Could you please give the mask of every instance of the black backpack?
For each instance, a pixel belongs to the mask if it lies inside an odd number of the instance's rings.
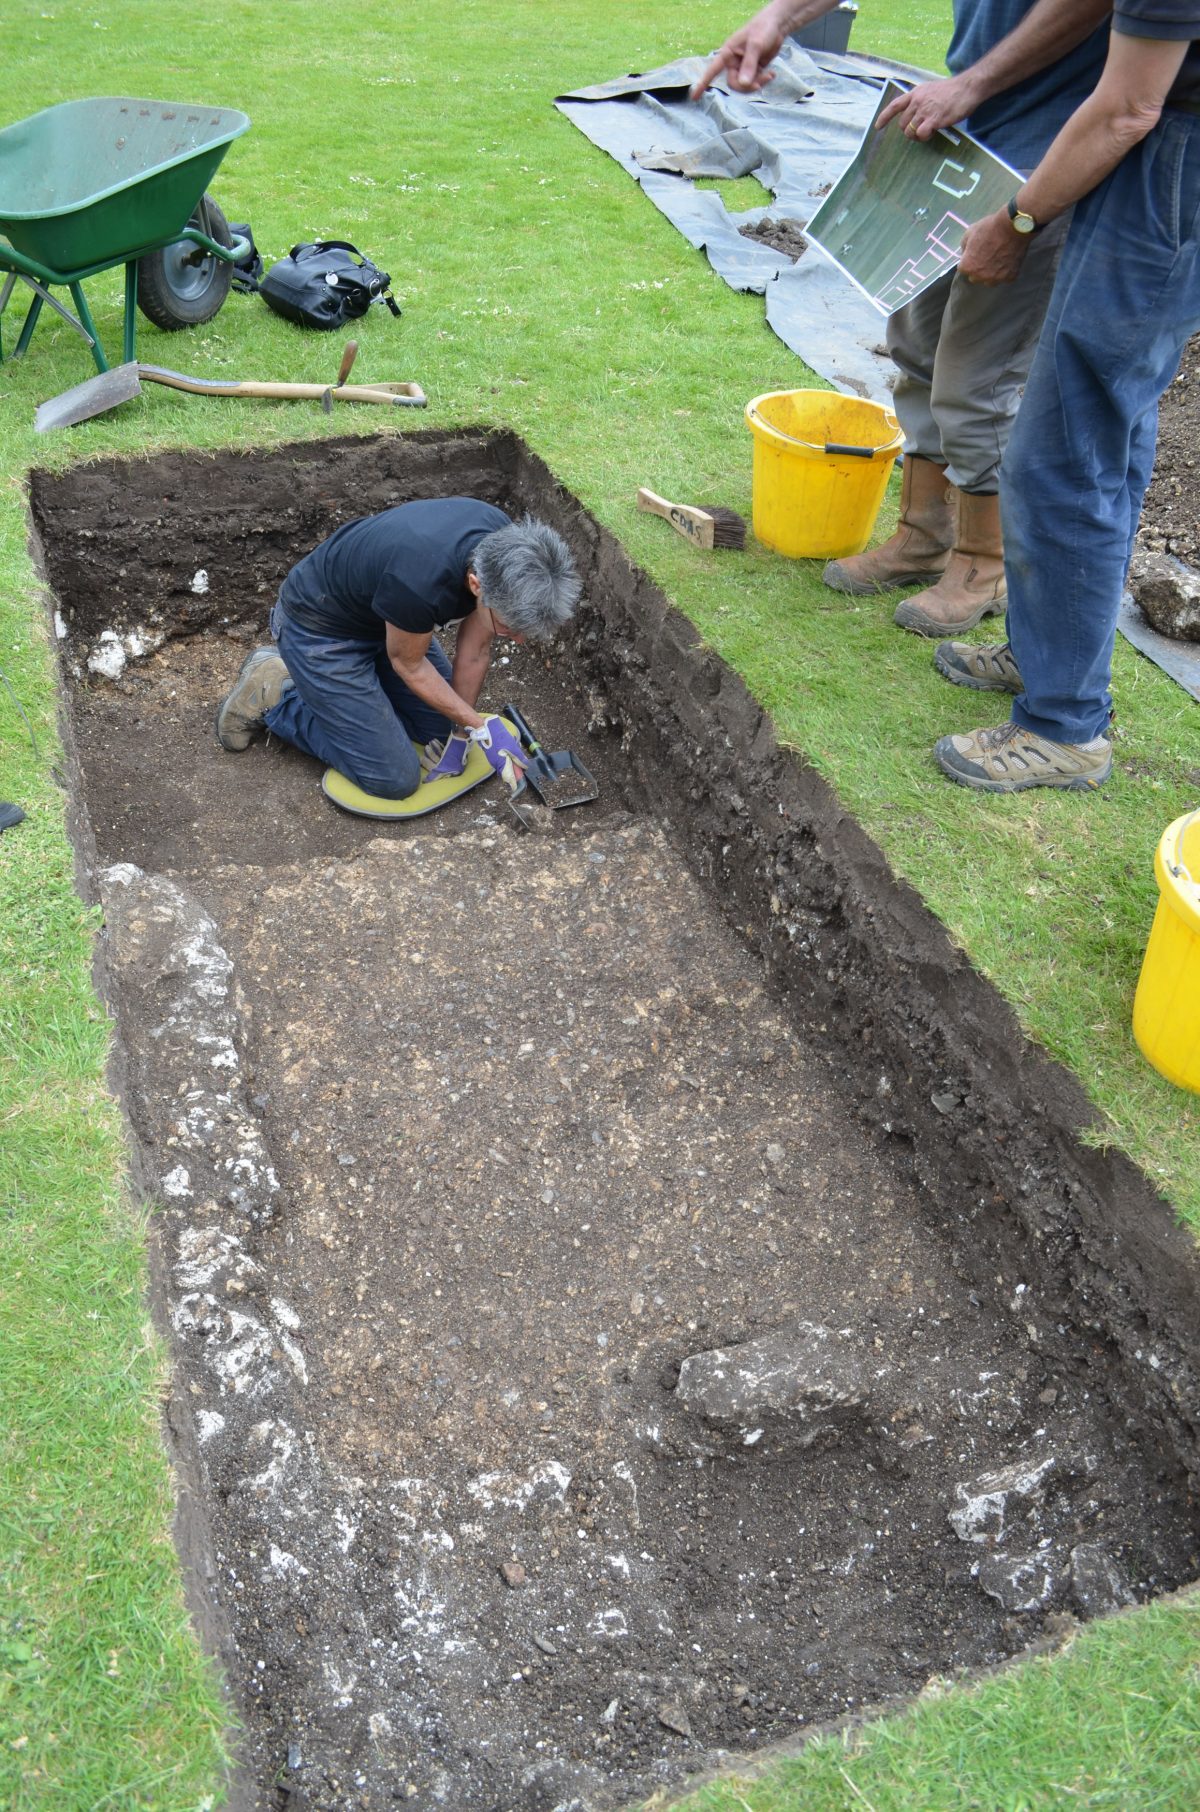
[[[289,255],[272,265],[262,280],[259,293],[274,311],[302,326],[331,331],[365,315],[372,302],[382,300],[396,318],[402,313],[388,290],[392,279],[351,244],[343,241],[326,241],[294,246]]]

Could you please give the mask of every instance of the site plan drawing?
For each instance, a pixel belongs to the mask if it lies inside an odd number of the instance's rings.
[[[928,142],[907,137],[896,120],[879,132],[872,121],[854,158],[806,226],[807,237],[834,262],[885,316],[912,300],[957,261],[967,227],[1006,204],[1023,178],[961,129],[940,129]],[[904,90],[889,81],[876,110],[875,118]]]

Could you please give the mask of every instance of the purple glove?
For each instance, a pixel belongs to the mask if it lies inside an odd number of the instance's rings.
[[[510,790],[514,790],[529,758],[519,738],[498,715],[487,716],[482,727],[470,731],[470,739],[480,747],[493,770],[500,775]]]
[[[424,784],[441,779],[461,776],[466,765],[469,749],[469,738],[467,732],[457,729],[445,741],[440,757],[424,776]]]

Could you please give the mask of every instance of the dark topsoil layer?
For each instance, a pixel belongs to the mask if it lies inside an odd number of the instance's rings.
[[[1177,378],[1162,399],[1159,411],[1159,434],[1154,476],[1144,507],[1140,532],[1141,543],[1152,551],[1168,551],[1194,569],[1200,569],[1200,340],[1193,340],[1186,349]]]
[[[1073,1081],[1023,1044],[1009,1014],[810,771],[778,750],[762,712],[619,548],[510,436],[467,433],[306,444],[269,455],[95,465],[33,483],[35,516],[63,622],[82,861],[106,908],[105,984],[120,1019],[120,1082],[154,1222],[157,1307],[177,1353],[170,1413],[196,1612],[223,1657],[246,1734],[238,1792],[247,1807],[609,1807],[743,1750],[920,1687],[932,1673],[990,1665],[1082,1616],[1176,1585],[1195,1573],[1197,1266],[1141,1174],[1076,1142],[1088,1109]],[[521,833],[491,784],[417,824],[385,827],[338,813],[320,794],[315,764],[275,745],[228,757],[212,741],[212,715],[290,562],[340,521],[415,496],[458,492],[544,515],[571,539],[585,577],[585,607],[552,661],[519,649],[489,683],[491,703],[513,697],[549,747],[573,746],[600,781],[602,798]],[[86,666],[135,636],[164,643],[106,679]]]

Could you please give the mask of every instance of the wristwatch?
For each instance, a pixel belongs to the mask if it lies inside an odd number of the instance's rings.
[[[1019,209],[1015,194],[1007,204],[1007,215],[1015,231],[1024,235],[1029,235],[1041,230],[1040,225],[1031,214]]]

